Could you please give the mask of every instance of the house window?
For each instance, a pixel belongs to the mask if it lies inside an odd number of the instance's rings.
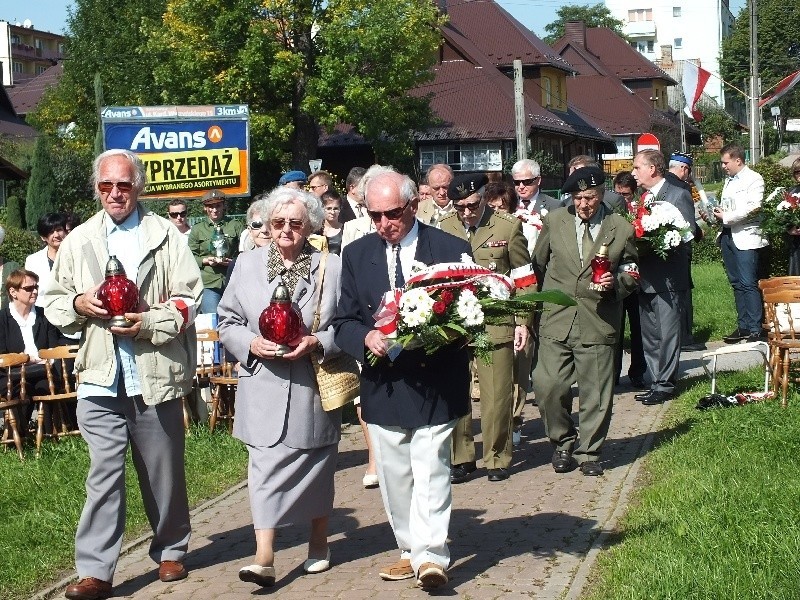
[[[673,7],[673,17],[679,18],[680,16],[681,18],[681,7],[677,6]]]
[[[12,69],[13,73],[23,73],[24,71],[24,67],[22,62],[18,61],[13,61]]]
[[[47,70],[47,67],[39,65],[37,65],[35,69],[36,76],[37,75],[39,75],[43,73]]]
[[[551,82],[549,77],[542,77],[543,103],[544,107],[549,107],[552,103],[552,93]]]
[[[624,159],[629,159],[634,156],[633,149],[633,138],[630,136],[614,136],[614,141],[617,147],[617,154],[603,154],[602,156],[603,160]]]
[[[628,11],[628,21],[631,22],[653,21],[652,13],[652,9],[648,8],[649,9],[634,9]]]
[[[653,53],[654,51],[654,42],[653,40],[649,40],[648,42],[647,40],[647,52],[649,53]]]
[[[681,49],[682,47],[682,38],[674,38],[674,48],[677,49]]]
[[[502,151],[500,142],[488,142],[490,143],[457,144],[442,146],[428,146],[420,149],[420,167],[423,172],[434,163],[447,163],[455,171],[502,171]]]
[[[17,35],[12,35],[11,38],[11,43],[14,45],[20,45],[21,41],[19,36]]]

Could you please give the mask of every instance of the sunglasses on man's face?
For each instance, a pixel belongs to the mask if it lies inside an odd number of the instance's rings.
[[[401,218],[406,209],[409,205],[411,201],[407,201],[406,204],[401,207],[396,208],[385,211],[375,211],[367,210],[367,215],[371,218],[373,222],[380,222],[384,216],[387,220],[396,220]]]
[[[480,206],[482,200],[478,200],[472,203],[464,204],[453,204],[454,209],[458,212],[463,212],[468,209],[472,212],[475,212]]]
[[[127,193],[133,190],[133,182],[123,181],[114,182],[110,181],[101,181],[97,184],[100,192],[105,193],[110,193],[113,189],[115,185],[120,193]]]
[[[19,290],[20,289],[23,290],[29,293],[31,293],[39,289],[39,285],[37,284],[33,284],[35,285],[24,286],[20,286]]]
[[[176,219],[180,217],[185,218],[187,217],[188,211],[189,210],[183,210],[185,211],[175,212],[169,212],[169,216],[174,219]]]
[[[250,222],[249,227],[250,229],[255,230],[260,230],[264,225],[265,224],[261,221],[255,220]]]
[[[515,186],[519,186],[522,185],[526,187],[533,185],[539,177],[535,177],[537,178],[518,179],[514,179],[513,181]]]
[[[287,221],[285,218],[275,218],[270,221],[271,227],[277,230],[283,230],[288,222],[289,227],[292,231],[297,232],[302,230],[305,225],[304,221],[301,219],[290,219]]]

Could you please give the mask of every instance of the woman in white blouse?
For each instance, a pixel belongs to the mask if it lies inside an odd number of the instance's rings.
[[[26,366],[26,391],[29,397],[38,394],[48,394],[49,390],[43,360],[39,358],[38,350],[63,345],[67,342],[58,329],[46,320],[43,308],[35,306],[39,293],[39,277],[33,272],[18,268],[7,277],[5,284],[5,290],[9,298],[9,304],[0,310],[0,353],[27,353],[30,359]],[[32,412],[33,404],[27,404],[26,424]],[[0,380],[0,385],[5,390],[6,383],[4,375]]]

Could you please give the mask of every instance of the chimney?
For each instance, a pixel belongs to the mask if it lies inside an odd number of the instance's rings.
[[[672,45],[668,44],[661,46],[661,66],[664,68],[668,68],[673,66],[673,49]]]
[[[584,22],[571,20],[565,24],[565,31],[564,35],[568,42],[586,49],[586,26]]]

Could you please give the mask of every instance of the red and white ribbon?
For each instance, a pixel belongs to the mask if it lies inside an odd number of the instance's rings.
[[[168,300],[173,303],[180,313],[183,318],[183,324],[180,330],[182,332],[190,325],[193,323],[197,315],[197,307],[193,299],[182,297],[173,297]]]
[[[528,264],[523,266],[518,267],[511,270],[511,277],[514,283],[514,286],[518,289],[526,288],[537,283],[537,277],[533,270],[532,265]]]

